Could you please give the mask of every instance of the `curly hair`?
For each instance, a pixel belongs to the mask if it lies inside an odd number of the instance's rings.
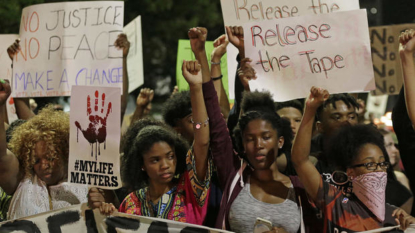
[[[175,152],[177,159],[177,163],[175,175],[180,175],[185,171],[186,165],[186,155],[189,147],[186,141],[180,137],[172,128],[161,122],[149,119],[141,119],[130,126],[126,134],[123,149],[124,154],[121,159],[121,173],[124,184],[128,189],[135,190],[145,187],[148,183],[149,178],[146,172],[141,170],[144,165],[144,154],[150,150],[154,143],[161,142],[166,142]]]
[[[356,109],[359,109],[359,105],[354,97],[346,93],[347,94],[336,94],[330,95],[328,99],[317,109],[316,118],[316,120],[321,121],[322,119],[322,113],[325,108],[329,105],[332,104],[334,109],[336,109],[336,102],[338,101],[342,101],[346,104],[348,108],[353,107]]]
[[[298,100],[289,100],[291,101],[281,102],[276,102],[275,105],[276,111],[277,111],[281,109],[291,107],[296,109],[300,111],[301,114],[303,114],[303,104]]]
[[[35,116],[23,124],[16,128],[12,135],[12,137],[9,146],[11,150],[17,157],[20,163],[20,165],[24,170],[24,175],[30,177],[34,173],[33,168],[36,159],[34,154],[36,143],[43,140],[46,144],[47,150],[47,156],[51,161],[54,159],[63,159],[64,169],[67,169],[69,150],[69,134],[70,130],[69,121],[69,115],[61,111],[54,110],[53,106],[47,106],[40,111],[38,115]]]
[[[385,148],[384,143],[383,135],[374,127],[370,125],[357,125],[355,126],[344,126],[331,138],[329,151],[328,158],[336,168],[345,171],[353,164],[353,162],[357,157],[362,147],[367,144],[372,144],[379,147],[383,154],[387,162],[389,162],[388,155]]]
[[[181,91],[171,96],[165,103],[163,107],[163,110],[162,115],[165,122],[172,127],[176,127],[176,122],[181,119],[192,113],[190,96],[190,92],[188,91]]]
[[[18,119],[14,121],[9,125],[9,126],[6,131],[6,142],[9,143],[12,137],[13,132],[15,131],[17,127],[18,127],[27,121],[23,119]]]
[[[290,122],[284,119],[280,118],[278,114],[276,113],[274,103],[271,94],[268,92],[260,92],[256,91],[249,93],[245,93],[242,102],[241,108],[243,109],[244,113],[239,120],[234,132],[235,143],[238,153],[244,157],[243,152],[244,151],[243,144],[243,133],[248,124],[252,121],[257,119],[261,119],[271,123],[272,126],[277,132],[278,137],[284,137],[284,144],[282,149],[278,150],[278,156],[285,152],[291,151],[291,142],[293,137],[292,132],[290,125]]]

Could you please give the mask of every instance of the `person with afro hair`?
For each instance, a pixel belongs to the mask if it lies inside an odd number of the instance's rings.
[[[127,185],[131,186],[135,190],[124,199],[119,208],[120,212],[144,216],[154,217],[195,224],[202,225],[205,220],[209,198],[211,177],[213,168],[212,160],[208,157],[210,133],[210,123],[207,114],[202,90],[204,84],[210,81],[209,69],[204,46],[207,30],[199,27],[188,30],[189,35],[195,56],[198,61],[183,61],[182,70],[184,76],[189,85],[192,111],[191,121],[194,131],[194,142],[186,154],[188,147],[183,139],[174,131],[163,124],[140,121],[129,129],[128,135],[136,135],[127,137],[126,142],[131,142],[125,147],[122,163],[122,173]],[[112,203],[101,203],[99,207],[102,214],[112,214],[116,208]],[[218,100],[212,104],[219,106]]]
[[[324,89],[312,87],[310,91],[310,95],[306,102],[305,112],[292,148],[292,160],[297,173],[307,192],[310,202],[324,212],[325,232],[358,232],[393,226],[399,227],[404,230],[411,224],[415,223],[415,219],[403,210],[391,205],[387,204],[385,196],[387,180],[387,170],[391,164],[387,161],[387,155],[382,136],[376,129],[368,125],[346,126],[341,128],[332,136],[332,140],[326,145],[328,149],[328,158],[336,170],[331,178],[333,183],[340,185],[351,180],[353,184],[352,194],[347,195],[329,182],[325,182],[313,163],[309,161],[308,157],[310,153],[312,132],[315,114],[317,110],[329,97],[329,93]]]
[[[193,125],[191,121],[192,117],[192,110],[190,96],[190,91],[182,91],[173,94],[165,103],[163,106],[163,110],[162,115],[165,122],[175,130],[183,137],[184,137],[190,145],[193,141],[194,137],[193,136]]]
[[[217,169],[220,182],[223,190],[222,207],[217,218],[216,227],[237,232],[254,232],[257,218],[267,219],[274,226],[273,231],[298,232],[301,226],[302,218],[297,197],[305,198],[305,192],[297,177],[288,177],[279,171],[277,158],[286,151],[291,149],[292,132],[289,122],[279,116],[276,112],[272,96],[267,92],[245,92],[240,106],[243,112],[234,131],[234,136],[237,154],[235,156],[229,133],[224,120],[220,120],[220,109],[207,104],[207,110],[210,119],[218,119],[215,123],[217,129],[210,134],[217,135],[216,139],[211,138],[211,146],[220,150],[212,150],[212,156]],[[308,233],[315,227],[310,219],[306,219]],[[205,96],[214,96],[204,91]],[[307,212],[307,216],[315,216]],[[302,208],[307,211],[311,208]]]

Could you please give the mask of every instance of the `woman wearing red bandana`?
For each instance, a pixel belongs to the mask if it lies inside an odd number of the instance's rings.
[[[415,222],[415,218],[394,206],[385,203],[385,191],[387,180],[386,170],[390,165],[384,145],[382,135],[372,126],[344,126],[333,139],[331,144],[330,155],[332,162],[339,171],[332,176],[335,182],[342,183],[352,180],[353,186],[353,191],[351,195],[346,195],[333,186],[323,180],[316,168],[308,159],[314,118],[317,108],[330,96],[326,90],[313,87],[307,100],[304,115],[292,148],[292,160],[295,168],[313,204],[324,212],[325,220],[324,232],[357,232],[371,230],[386,227],[392,227],[400,225],[400,229],[404,230]]]

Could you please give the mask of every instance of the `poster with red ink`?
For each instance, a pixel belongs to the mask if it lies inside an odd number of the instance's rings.
[[[77,184],[86,184],[90,186],[106,188],[107,189],[116,189],[122,186],[120,175],[120,155],[119,151],[120,141],[120,103],[121,99],[120,88],[80,86],[74,86],[72,89],[71,101],[70,124],[70,147],[68,167],[68,178],[69,182]]]
[[[225,26],[241,26],[245,23],[267,21],[271,20],[292,18],[307,15],[322,15],[335,12],[360,9],[358,0],[280,0],[276,1],[274,0],[221,0],[221,8]],[[234,86],[237,63],[236,58],[239,52],[237,48],[230,44],[227,48],[227,55],[229,91],[230,98],[234,100]]]
[[[367,15],[366,10],[354,10],[314,16],[310,15],[290,18],[243,24],[244,34],[245,56],[252,59],[251,65],[255,69],[257,78],[249,83],[251,90],[267,90],[272,94],[275,101],[281,102],[294,99],[307,97],[312,86],[327,89],[330,93],[357,92],[363,92],[375,89],[375,84],[369,37]]]
[[[118,87],[122,87],[122,51],[113,46],[115,41],[123,29],[124,1],[91,1],[89,2],[67,2],[42,4],[30,6],[23,9],[20,24],[20,42],[21,50],[14,59],[13,78],[11,84],[13,97],[24,97],[67,96],[71,95],[71,87],[76,85]]]

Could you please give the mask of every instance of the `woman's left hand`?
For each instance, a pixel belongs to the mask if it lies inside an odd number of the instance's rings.
[[[411,225],[409,224],[415,224],[415,218],[412,216],[406,213],[403,209],[398,208],[393,211],[392,216],[395,217],[395,220],[398,225],[400,225],[400,229],[405,230]]]

